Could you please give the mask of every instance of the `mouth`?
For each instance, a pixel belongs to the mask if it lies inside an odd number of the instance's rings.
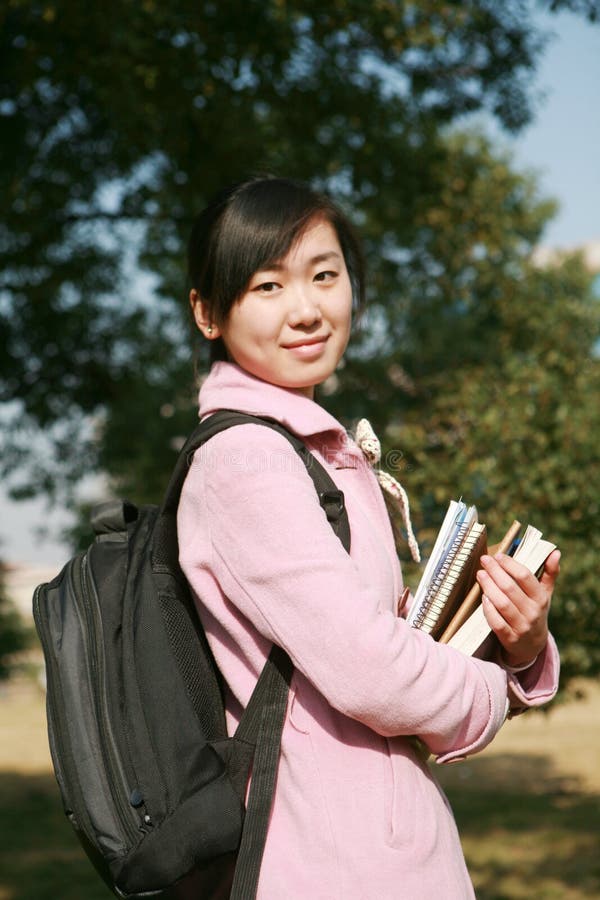
[[[324,344],[328,339],[329,335],[322,335],[318,336],[313,336],[300,339],[297,341],[283,344],[284,349],[296,349],[304,347],[307,347]]]
[[[317,360],[322,354],[329,338],[329,334],[325,335],[306,337],[290,343],[282,345],[291,355],[299,360],[310,361]]]

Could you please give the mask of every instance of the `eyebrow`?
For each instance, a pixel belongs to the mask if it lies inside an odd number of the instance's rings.
[[[309,267],[335,258],[341,260],[342,258],[341,254],[336,251],[332,250],[317,255],[312,257],[306,262]],[[256,271],[258,272],[281,271],[285,268],[283,264],[275,261],[266,264]]]
[[[326,261],[330,259],[335,258],[341,259],[341,255],[336,251],[329,251],[324,253],[316,255],[309,260],[310,265]]]

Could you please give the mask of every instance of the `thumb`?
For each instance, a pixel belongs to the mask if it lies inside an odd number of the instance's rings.
[[[552,590],[555,582],[560,570],[560,564],[561,554],[559,550],[555,549],[548,557],[544,565],[543,573],[540,579],[540,584],[547,589]]]

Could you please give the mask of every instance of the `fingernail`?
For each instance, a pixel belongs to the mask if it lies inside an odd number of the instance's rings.
[[[489,564],[490,561],[491,563],[492,558],[488,555],[482,555],[480,559],[481,563],[485,565]]]

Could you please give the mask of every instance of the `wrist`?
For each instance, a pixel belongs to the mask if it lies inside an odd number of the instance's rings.
[[[504,653],[501,653],[501,659],[504,667],[510,674],[516,674],[530,668],[537,661],[539,654],[525,662],[520,661],[516,662],[509,661],[506,657]]]
[[[513,651],[503,644],[500,644],[500,659],[504,667],[511,671],[521,671],[531,666],[535,662],[546,646],[548,638],[548,630],[546,629],[544,635],[538,635],[536,640],[524,643],[523,647],[515,646]]]

